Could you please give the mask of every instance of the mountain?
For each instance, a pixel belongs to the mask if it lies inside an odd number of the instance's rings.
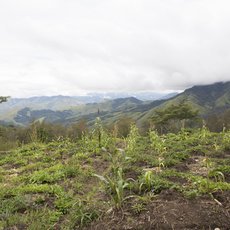
[[[157,109],[166,107],[172,104],[178,104],[182,101],[185,101],[189,104],[194,108],[199,110],[200,115],[205,117],[209,114],[216,113],[223,111],[230,108],[230,82],[221,83],[221,82],[210,85],[197,86],[187,89],[183,92],[174,96],[174,97],[167,99],[157,100],[150,102],[145,102],[132,98],[120,99],[112,100],[102,103],[95,104],[93,109],[92,104],[86,105],[83,113],[76,115],[68,121],[71,122],[77,121],[82,118],[86,119],[89,123],[93,123],[98,114],[97,115],[98,107],[100,110],[100,117],[105,123],[110,124],[122,117],[126,116],[131,118],[136,121],[140,124],[151,118]]]
[[[178,104],[182,101],[186,101],[186,103],[190,104],[193,108],[198,110],[200,115],[204,117],[213,113],[217,114],[225,110],[230,109],[230,82],[219,82],[214,84],[208,85],[193,86],[192,88],[187,89],[183,92],[174,96],[174,97],[167,99],[160,100],[156,100],[151,102],[144,102],[135,104],[128,109],[122,110],[117,109],[116,111],[109,111],[102,113],[101,117],[106,123],[110,123],[118,119],[122,116],[126,116],[130,117],[135,120],[139,123],[143,123],[147,120],[151,118],[155,112],[156,109],[163,108],[173,104]],[[93,114],[90,114],[90,118],[93,119]],[[89,116],[85,116],[86,119],[89,119]]]
[[[127,98],[134,97],[140,100],[145,101],[151,101],[159,99],[164,99],[172,97],[178,94],[178,93],[175,92],[167,94],[163,93],[151,92],[152,91],[148,91],[144,92],[114,92],[96,93],[91,93],[87,95],[93,97],[91,98],[98,99],[93,102],[101,102],[103,98],[104,99],[108,99],[111,100],[121,98]],[[92,101],[88,102],[91,103],[92,103]]]
[[[70,108],[70,103],[67,104],[69,109],[62,110],[42,109],[47,107],[46,106],[42,107],[38,102],[42,101],[37,98],[31,100],[34,101],[34,100],[39,104],[35,104],[30,107],[23,107],[17,110],[18,107],[8,111],[8,112],[5,116],[1,115],[0,118],[2,124],[7,122],[16,124],[21,125],[28,125],[30,122],[38,120],[43,121],[54,123],[68,123],[75,122],[83,118],[90,122],[91,120],[94,121],[99,111],[101,116],[104,114],[109,114],[113,116],[116,112],[126,111],[126,112],[135,107],[139,105],[147,103],[132,97],[129,98],[122,98],[111,100],[105,100],[104,102],[98,103],[77,104],[76,106],[71,106]],[[53,104],[50,108],[54,108]],[[11,105],[13,104],[11,101]]]
[[[50,96],[52,97],[44,96],[39,97],[23,98],[11,98],[5,103],[1,104],[0,108],[0,112],[2,112],[6,110],[9,110],[13,108],[17,108],[21,109],[22,108],[29,107],[32,109],[43,109],[60,110],[64,109],[68,107],[75,106],[85,103],[84,100],[84,96],[83,99],[66,96],[60,96],[62,95],[58,96]]]
[[[134,97],[111,99],[104,99],[100,101],[98,97],[99,102],[89,103],[84,103],[90,98],[70,97],[61,96],[49,97],[38,97],[26,99],[12,99],[6,103],[2,103],[0,107],[0,120],[3,122],[12,122],[16,124],[26,125],[32,121],[37,120],[44,120],[48,122],[57,122],[65,124],[76,122],[84,118],[89,124],[93,123],[98,115],[98,111],[101,118],[106,124],[110,124],[125,116],[129,117],[136,121],[140,124],[151,118],[155,111],[157,109],[180,103],[181,101],[185,101],[190,104],[195,108],[199,110],[201,116],[206,116],[213,113],[218,113],[227,109],[230,109],[230,82],[220,82],[209,85],[194,86],[177,95],[172,95],[173,97],[159,100],[149,101],[143,101]]]
[[[23,116],[25,109],[30,111],[31,117],[27,117],[28,119],[27,123],[33,120],[39,119],[39,114],[44,113],[42,117],[46,117],[48,110],[54,111],[49,113],[49,119],[45,119],[48,121],[56,121],[60,120],[62,123],[64,118],[66,118],[66,113],[62,114],[61,111],[69,110],[73,110],[78,114],[84,114],[91,113],[98,109],[98,102],[102,108],[107,107],[106,111],[111,110],[119,105],[118,101],[124,98],[134,98],[131,100],[138,100],[139,97],[145,100],[151,100],[154,98],[159,98],[163,96],[170,97],[170,95],[166,94],[150,92],[146,92],[126,93],[119,92],[117,93],[113,92],[105,93],[91,93],[84,96],[72,96],[74,97],[58,95],[60,96],[48,96],[25,98],[11,98],[6,102],[1,104],[0,109],[0,123],[10,122],[17,123],[22,120],[17,118]],[[133,105],[133,102],[127,99],[126,102],[122,109],[124,110]],[[58,116],[55,115],[55,118],[52,118],[51,114],[55,114],[56,111],[59,111]],[[23,123],[25,125],[26,118],[24,116]],[[122,98],[117,101],[118,98]],[[105,103],[104,105],[101,103]]]
[[[124,116],[128,116],[136,120],[136,113],[132,113],[133,109],[138,107],[144,105],[148,104],[150,102],[146,102],[136,99],[135,97],[131,97],[129,98],[120,98],[112,100],[108,100],[104,102],[100,103],[95,103],[83,105],[79,107],[76,107],[74,111],[74,116],[71,118],[66,120],[67,123],[70,123],[75,122],[81,119],[85,119],[90,124],[94,123],[96,117],[99,116],[104,122],[108,124],[113,122]]]
[[[49,123],[64,123],[66,119],[72,116],[72,111],[70,110],[59,111],[47,110],[31,110],[31,109],[27,107],[25,108],[20,110],[14,118],[14,122],[16,122],[16,124],[27,125],[32,122],[35,121],[39,120],[40,121],[45,121]]]
[[[177,104],[179,102],[183,100],[192,105],[193,107],[198,109],[202,115],[203,115],[220,111],[230,108],[230,81],[228,82],[219,82],[214,84],[208,85],[204,85],[194,86],[191,88],[187,89],[182,93],[169,100],[168,103],[172,104],[173,103]]]
[[[11,98],[5,103],[1,104],[0,113],[4,113],[13,110],[11,109],[17,110],[22,109],[26,107],[37,110],[48,109],[55,110],[53,111],[60,110],[69,109],[76,106],[84,104],[93,103],[100,103],[108,100],[112,100],[120,98],[128,98],[133,97],[140,100],[146,101],[150,101],[162,98],[168,98],[172,97],[178,93],[173,93],[167,94],[151,92],[135,92],[131,93],[119,92],[105,92],[103,93],[90,93],[84,96],[64,96],[60,95],[56,96],[46,96],[26,98]]]
[[[222,83],[224,82],[220,82],[215,84],[203,86],[195,86],[189,89],[185,90],[184,94],[186,98],[191,98],[194,102],[208,110],[217,110],[221,108],[229,108],[230,104],[230,82]]]
[[[186,101],[186,103],[190,104],[193,108],[198,110],[200,115],[204,117],[208,115],[213,113],[217,114],[222,111],[230,109],[230,81],[226,82],[220,82],[208,85],[202,85],[194,86],[175,96],[169,99],[163,100],[159,100],[155,101],[148,105],[147,109],[143,108],[142,110],[144,114],[142,119],[146,119],[151,117],[156,109],[166,107],[173,104],[178,104],[182,101]]]

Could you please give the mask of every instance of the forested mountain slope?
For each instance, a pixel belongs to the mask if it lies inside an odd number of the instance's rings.
[[[123,117],[129,117],[135,121],[142,123],[149,120],[153,115],[156,109],[163,108],[173,104],[179,104],[182,100],[189,104],[195,109],[199,110],[199,114],[202,116],[206,116],[212,114],[217,114],[230,108],[230,82],[221,82],[216,84],[198,86],[194,86],[177,95],[172,98],[161,100],[157,100],[150,102],[146,101],[142,101],[134,97],[114,99],[112,100],[108,100],[98,103],[88,103],[86,104],[79,100],[74,99],[70,97],[66,97],[60,96],[48,98],[47,97],[37,98],[33,98],[29,100],[22,101],[18,104],[16,99],[10,100],[10,101],[1,105],[0,112],[0,120],[5,121],[12,122],[16,124],[26,125],[35,120],[43,120],[49,122],[53,122],[66,124],[79,121],[79,120],[84,119],[90,124],[94,121],[98,114],[106,124],[110,124]],[[8,102],[11,106],[7,111],[7,113],[3,113],[3,111]]]

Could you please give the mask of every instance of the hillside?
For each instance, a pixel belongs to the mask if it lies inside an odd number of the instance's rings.
[[[69,118],[64,111],[69,111],[69,113],[73,112],[73,117],[75,114],[77,120],[79,119],[79,115],[89,115],[93,113],[97,113],[99,107],[102,111],[112,112],[115,110],[125,110],[131,107],[136,104],[135,99],[140,102],[138,98],[142,98],[144,100],[151,100],[163,97],[169,98],[175,95],[177,93],[165,94],[160,94],[149,92],[142,92],[138,93],[95,93],[89,94],[85,96],[76,96],[72,97],[66,96],[50,96],[52,97],[45,96],[41,97],[21,98],[11,98],[6,102],[1,104],[0,109],[0,123],[12,123],[21,125],[25,125],[29,123],[33,120],[41,119],[45,120],[49,122],[56,122],[65,123],[65,120]],[[25,117],[24,111],[29,111]],[[127,99],[132,97],[132,100]],[[124,99],[126,102],[122,103]],[[21,124],[20,121],[24,121]]]
[[[230,109],[230,82],[225,82],[227,83],[217,83],[212,85],[202,86],[196,86],[184,92],[187,97],[193,98],[193,100],[196,104],[198,108],[199,106],[201,109],[199,110],[203,111],[204,116],[206,116],[212,114],[217,114],[225,110]]]
[[[0,109],[0,120],[22,125],[26,125],[32,121],[37,120],[44,120],[48,122],[54,122],[66,124],[78,121],[83,118],[90,124],[92,124],[98,115],[98,111],[100,111],[100,116],[104,123],[110,124],[124,116],[129,117],[138,122],[139,124],[149,120],[152,116],[156,109],[165,107],[173,104],[177,104],[184,100],[193,106],[193,108],[198,109],[201,116],[205,116],[223,111],[230,108],[230,82],[223,83],[217,83],[210,85],[197,86],[187,89],[183,92],[171,98],[160,100],[150,101],[142,101],[134,97],[113,99],[113,100],[105,99],[101,102],[85,103],[86,99],[59,96],[55,97],[46,97],[26,99],[25,100],[11,99],[9,102],[1,104]]]
[[[108,124],[119,119],[120,117],[125,116],[130,117],[139,123],[142,123],[151,118],[154,113],[156,109],[166,107],[172,104],[178,104],[184,100],[188,103],[191,104],[194,109],[198,109],[200,115],[205,116],[209,114],[217,113],[225,110],[230,109],[230,82],[223,83],[216,83],[211,85],[195,86],[191,88],[187,89],[183,92],[177,95],[172,98],[160,100],[156,100],[152,102],[145,102],[131,103],[127,101],[123,103],[128,104],[128,106],[122,108],[117,106],[110,110],[104,109],[105,103],[97,104],[97,108],[99,108],[102,112],[100,116],[103,121]],[[87,110],[91,112],[83,115],[85,119],[89,121],[93,121],[97,115],[97,110],[91,110],[91,105],[89,105]],[[125,101],[127,99],[121,99]]]
[[[13,229],[50,229],[73,230],[82,229],[89,230],[112,229],[116,230],[129,229],[189,229],[215,229],[228,230],[230,225],[229,213],[230,209],[230,132],[216,134],[204,129],[188,133],[184,132],[159,136],[154,131],[150,132],[148,137],[139,136],[134,126],[127,139],[119,139],[105,132],[101,139],[101,149],[99,146],[97,132],[93,132],[76,142],[72,142],[68,139],[59,138],[46,144],[34,142],[11,151],[1,152],[0,157],[0,229],[8,230]]]
[[[128,98],[133,97],[139,100],[150,101],[162,98],[170,98],[176,95],[177,93],[164,94],[162,93],[144,92],[122,93],[121,92],[115,93],[91,93],[84,96],[61,96],[63,95],[55,96],[45,96],[25,98],[11,98],[5,103],[1,105],[0,109],[0,113],[4,113],[8,112],[12,110],[18,110],[22,109],[26,107],[36,110],[49,109],[54,111],[68,109],[79,105],[93,103],[100,103],[109,100],[114,100],[120,98]]]
[[[201,107],[204,112],[205,113],[218,110],[226,109],[230,108],[230,82],[226,82],[226,83],[219,82],[211,85],[197,86],[195,86],[191,88],[184,91],[184,93],[175,97],[177,100],[183,98],[188,101],[192,103],[198,107]]]
[[[19,110],[15,113],[8,113],[6,118],[2,117],[2,120],[6,122],[12,122],[16,124],[23,125],[27,125],[33,121],[40,120],[53,123],[60,123],[65,124],[74,122],[79,120],[83,118],[89,122],[94,122],[95,118],[98,116],[98,112],[100,112],[100,116],[104,117],[112,117],[116,118],[116,114],[118,113],[122,114],[127,112],[137,106],[147,103],[139,100],[133,97],[129,98],[123,98],[111,100],[107,100],[102,103],[94,103],[84,104],[76,106],[71,109],[61,110],[62,111],[56,110],[56,111],[49,109],[35,109],[27,107]]]
[[[58,111],[48,110],[42,109],[44,110],[31,110],[31,109],[27,107],[17,112],[17,114],[14,118],[14,122],[15,120],[16,124],[27,125],[34,121],[40,120],[41,121],[45,121],[49,123],[64,123],[67,118],[72,116],[72,114],[73,114],[71,110]]]
[[[200,115],[203,116],[220,112],[225,110],[230,109],[230,82],[222,82],[209,85],[195,86],[186,90],[172,98],[165,100],[158,100],[153,102],[147,106],[143,106],[139,107],[139,111],[143,111],[143,115],[142,119],[147,119],[151,117],[154,113],[155,109],[166,107],[172,104],[178,104],[182,101],[186,101],[188,104],[192,105],[193,108],[198,110]]]

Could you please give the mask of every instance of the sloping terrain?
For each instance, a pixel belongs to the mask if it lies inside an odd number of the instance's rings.
[[[1,105],[0,112],[4,110],[7,103],[11,103],[11,106],[7,113],[1,113],[0,120],[12,122],[17,124],[26,125],[35,120],[44,120],[48,122],[57,122],[65,124],[76,122],[83,118],[91,125],[98,115],[98,111],[100,111],[100,116],[105,124],[110,124],[125,116],[131,118],[139,123],[143,123],[152,117],[156,109],[161,108],[184,101],[192,105],[193,109],[199,109],[200,115],[205,116],[223,111],[230,108],[230,82],[223,83],[216,83],[211,85],[195,86],[171,98],[162,100],[151,101],[153,102],[143,101],[139,100],[133,97],[110,100],[104,100],[103,102],[95,103],[82,104],[82,102],[75,98],[58,96],[59,97],[43,98],[34,98],[28,103],[24,101],[20,102],[20,109],[17,108],[18,104],[13,100]]]
[[[97,130],[75,142],[71,142],[67,139],[58,139],[47,144],[39,143],[32,143],[9,152],[0,152],[0,229],[9,230],[18,229],[114,229],[215,229],[228,230],[230,225],[230,133],[226,132],[218,134],[209,132],[206,128],[189,132],[159,136],[152,130],[148,137],[139,136],[134,125],[127,139],[119,139],[103,131],[100,144],[98,141]]]
[[[120,98],[130,98],[132,97],[140,100],[149,101],[157,99],[164,97],[165,98],[169,98],[174,96],[178,93],[165,94],[161,93],[147,92],[135,92],[131,93],[113,92],[103,93],[90,93],[84,96],[61,96],[63,95],[55,96],[45,96],[26,98],[9,98],[6,103],[1,104],[0,111],[0,120],[5,121],[13,121],[18,112],[28,107],[32,111],[38,111],[40,110],[45,112],[46,110],[59,111],[68,110],[78,107],[79,111],[81,109],[80,105],[92,104],[92,110],[94,103],[100,103],[114,100]]]
[[[148,109],[144,112],[143,118],[146,119],[152,116],[156,108],[160,108],[168,106],[174,104],[179,104],[182,100],[189,104],[195,109],[199,111],[200,115],[205,116],[209,114],[217,113],[226,110],[230,108],[230,82],[224,82],[226,83],[219,82],[221,83],[217,83],[209,85],[195,86],[191,88],[187,89],[182,93],[177,95],[174,97],[167,100],[163,100],[155,101],[150,104]]]
[[[33,121],[39,120],[43,120],[47,122],[54,123],[61,123],[63,124],[75,122],[83,118],[89,122],[87,123],[94,122],[95,118],[98,116],[98,112],[100,112],[100,115],[104,121],[105,120],[104,116],[106,116],[106,119],[112,117],[117,118],[116,115],[117,113],[124,114],[131,110],[135,107],[144,104],[148,103],[139,100],[133,97],[130,98],[123,98],[112,100],[108,100],[102,103],[97,103],[83,104],[67,110],[56,111],[49,109],[42,109],[38,110],[27,107],[20,110],[15,114],[7,118],[10,119],[17,124],[27,125]]]

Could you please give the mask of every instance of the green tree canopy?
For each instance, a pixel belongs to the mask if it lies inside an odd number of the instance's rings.
[[[183,126],[184,128],[184,124],[185,120],[189,119],[193,119],[197,117],[198,115],[198,110],[194,110],[191,106],[183,101],[176,105],[171,105],[167,107],[164,109],[160,109],[155,111],[155,115],[152,118],[153,121],[155,125],[165,125],[169,123],[169,122],[173,120],[176,121],[183,121],[182,127]]]

